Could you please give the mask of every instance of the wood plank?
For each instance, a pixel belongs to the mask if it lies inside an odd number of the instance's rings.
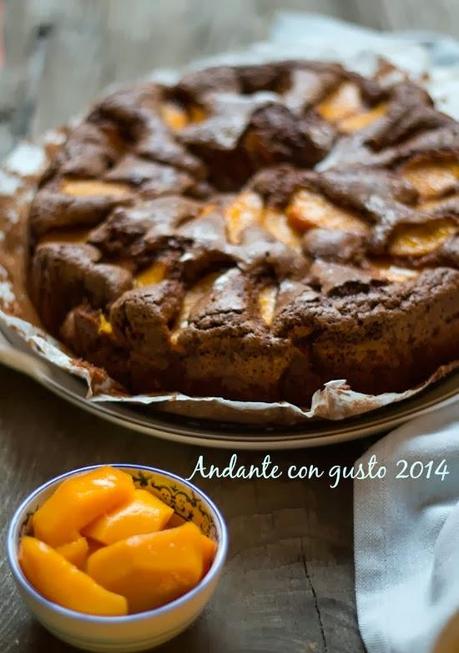
[[[50,32],[49,3],[44,2],[32,4],[22,0],[13,3],[9,0],[5,4],[4,18],[5,22],[5,67],[0,74],[0,124],[2,137],[0,139],[0,157],[4,156],[14,145],[19,140],[30,134],[30,124],[36,108],[36,101],[44,66],[46,44]]]
[[[45,61],[36,98],[36,108],[31,123],[31,133],[35,136],[49,128],[78,115],[82,111],[86,109],[103,86],[103,70],[106,63],[104,52],[106,21],[106,3],[87,1],[72,3],[73,11],[65,11],[66,2],[53,15],[48,39],[46,44]]]

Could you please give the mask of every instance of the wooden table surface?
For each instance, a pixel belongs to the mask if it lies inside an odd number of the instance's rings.
[[[108,83],[141,76],[155,66],[181,65],[192,58],[238,46],[265,37],[276,8],[310,9],[384,28],[431,28],[459,35],[459,11],[456,0],[381,0],[310,0],[226,0],[67,0],[7,0],[3,5],[5,62],[0,77],[0,156],[6,154],[21,137],[37,134],[77,113]],[[329,489],[327,479],[308,481],[248,481],[238,480],[204,481],[196,481],[219,504],[228,521],[231,543],[225,574],[213,602],[193,627],[160,650],[166,653],[281,653],[359,653],[364,650],[357,628],[353,582],[352,513],[352,485],[347,481],[337,490]],[[154,465],[187,476],[193,470],[198,454],[204,454],[208,463],[226,465],[231,452],[205,450],[162,442],[106,423],[64,402],[28,379],[0,367],[0,523],[3,544],[8,521],[21,499],[39,484],[64,471],[92,463],[116,461]],[[47,634],[28,614],[14,590],[4,557],[0,556],[0,650],[4,653],[58,653],[73,650]],[[360,442],[328,448],[273,454],[273,461],[281,466],[315,463],[326,469],[333,464],[351,465],[369,443]],[[241,463],[259,463],[264,453],[241,454]]]

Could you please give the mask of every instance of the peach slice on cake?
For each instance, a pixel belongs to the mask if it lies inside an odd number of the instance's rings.
[[[167,265],[162,261],[156,261],[147,267],[138,274],[135,278],[135,285],[138,287],[143,287],[156,284],[161,282],[164,278],[166,273]]]
[[[354,115],[346,117],[337,124],[340,131],[349,134],[369,126],[384,116],[387,112],[388,107],[387,103],[381,103],[370,109],[357,113]]]
[[[389,248],[390,254],[394,256],[406,257],[411,256],[416,257],[428,254],[439,248],[446,240],[457,232],[457,227],[452,220],[442,219],[421,224],[410,224],[402,225],[396,229],[392,237]]]
[[[122,199],[128,196],[131,192],[131,187],[127,184],[88,179],[65,179],[61,182],[60,191],[68,195],[76,197],[95,197],[99,196]]]
[[[346,232],[364,235],[369,234],[370,229],[368,224],[354,213],[348,210],[335,205],[322,195],[308,190],[301,190],[295,194],[286,210],[286,213],[291,225],[297,230],[302,231],[316,227],[326,229],[338,230]]]
[[[263,213],[263,203],[261,198],[258,194],[251,192],[244,192],[239,195],[226,207],[225,216],[227,223],[227,228],[228,238],[230,242],[235,244],[240,242],[240,237],[243,230],[248,227],[261,222]]]
[[[357,84],[347,81],[341,84],[318,104],[316,109],[320,116],[329,122],[336,123],[350,116],[362,111],[365,107],[362,101],[360,89]]]
[[[458,187],[459,185],[459,162],[452,159],[444,159],[446,160],[428,161],[423,160],[410,162],[403,166],[400,171],[403,177],[413,185],[418,191],[422,200],[428,200],[442,195]]]

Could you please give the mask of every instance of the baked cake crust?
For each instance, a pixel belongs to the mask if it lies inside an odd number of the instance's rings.
[[[262,65],[212,68],[188,74],[174,86],[146,83],[118,91],[99,102],[69,136],[41,181],[30,212],[29,292],[45,327],[81,358],[103,367],[130,392],[176,391],[246,400],[287,401],[306,406],[315,390],[331,379],[347,379],[353,389],[367,393],[403,390],[424,380],[442,364],[459,358],[459,124],[436,109],[426,91],[393,72],[367,80],[337,65],[306,61],[286,61]]]

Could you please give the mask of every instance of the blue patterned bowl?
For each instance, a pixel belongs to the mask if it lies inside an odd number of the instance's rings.
[[[23,502],[14,515],[9,528],[7,543],[8,558],[12,573],[22,598],[37,619],[55,636],[78,648],[101,653],[128,653],[150,649],[170,640],[189,626],[199,615],[210,599],[219,581],[227,553],[228,541],[227,529],[222,515],[213,503],[203,492],[187,481],[171,473],[150,467],[125,464],[113,464],[132,476],[136,486],[156,494],[180,516],[197,524],[203,532],[218,543],[217,553],[209,571],[199,584],[188,593],[160,608],[123,617],[100,617],[84,614],[67,609],[47,600],[36,591],[24,576],[18,562],[18,548],[21,535],[28,531],[31,516],[64,479],[90,470],[102,465],[87,467],[69,472],[51,480],[37,489]]]

